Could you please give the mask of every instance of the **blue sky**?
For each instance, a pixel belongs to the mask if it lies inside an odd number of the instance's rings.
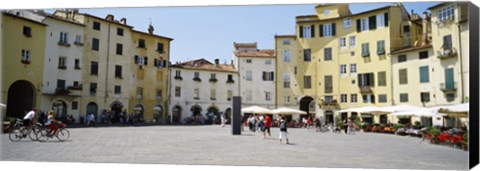
[[[155,34],[169,37],[174,39],[171,44],[171,55],[170,60],[173,62],[191,60],[199,58],[203,58],[213,61],[216,57],[222,62],[229,62],[232,58],[232,48],[233,42],[257,42],[260,49],[274,49],[274,34],[295,34],[295,17],[299,15],[311,15],[315,13],[314,8],[315,4],[303,4],[301,5],[266,5],[244,6],[224,6],[190,7],[162,7],[128,8],[112,8],[80,9],[80,12],[95,15],[103,18],[108,14],[113,14],[118,21],[121,18],[127,18],[127,23],[132,26],[137,30],[146,32],[150,21],[155,29]],[[352,13],[357,13],[393,4],[391,3],[350,3],[350,9]],[[440,2],[405,2],[404,5],[409,13],[412,8],[415,12],[420,14],[429,7],[439,3]]]

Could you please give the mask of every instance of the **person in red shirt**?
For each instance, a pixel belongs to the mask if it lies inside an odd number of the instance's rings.
[[[312,122],[310,115],[307,120],[307,126],[306,127],[308,128],[312,126],[311,122]]]
[[[265,139],[266,137],[266,132],[268,132],[268,136],[270,139],[271,135],[270,129],[271,125],[271,119],[267,114],[265,117],[265,131],[263,132],[264,136]]]

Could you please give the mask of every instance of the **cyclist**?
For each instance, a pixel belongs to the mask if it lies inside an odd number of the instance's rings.
[[[49,111],[48,116],[47,122],[44,124],[48,126],[48,134],[46,134],[50,137],[54,135],[55,135],[58,130],[58,126],[55,124],[60,124],[61,122],[55,119],[55,113],[53,111]]]
[[[315,124],[316,132],[320,131],[321,127],[321,123],[319,118],[316,118],[315,120]]]
[[[26,114],[24,118],[23,119],[23,124],[27,130],[31,130],[31,128],[33,121],[34,118],[36,113],[38,112],[38,108],[34,107],[36,108],[34,108]],[[22,136],[26,137],[28,135],[26,134]]]

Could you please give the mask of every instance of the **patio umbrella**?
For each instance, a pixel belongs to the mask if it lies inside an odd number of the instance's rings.
[[[412,116],[427,117],[444,116],[446,115],[442,114],[438,114],[435,110],[427,108],[419,108],[421,109],[411,110],[407,110],[403,111],[395,112],[392,113],[393,116]]]
[[[441,106],[440,109],[442,111],[446,111],[441,113],[468,113],[469,111],[469,103],[462,103],[464,104],[460,104],[448,106]]]
[[[243,113],[258,113],[269,114],[273,114],[272,110],[269,110],[269,109],[258,106],[249,106],[251,107],[242,108],[241,111]]]
[[[275,114],[307,114],[307,112],[295,109],[284,107],[280,107],[282,108],[279,108],[271,111]]]
[[[345,112],[349,112],[366,113],[385,113],[385,111],[381,109],[383,108],[378,107],[374,107],[369,106],[365,107],[351,108],[342,110],[338,111],[341,113]]]

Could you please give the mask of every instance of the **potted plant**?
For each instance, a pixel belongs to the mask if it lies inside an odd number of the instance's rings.
[[[438,137],[437,137],[441,132],[440,130],[434,127],[433,127],[428,131],[428,135],[429,133],[431,137],[431,143],[434,144],[438,144]]]

